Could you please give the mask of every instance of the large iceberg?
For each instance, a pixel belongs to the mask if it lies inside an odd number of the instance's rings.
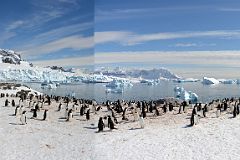
[[[190,101],[192,103],[196,103],[198,101],[198,97],[197,94],[190,91],[186,91],[183,87],[179,87],[177,85],[174,89],[174,90],[176,97],[177,98],[178,98],[185,101]]]
[[[217,79],[213,78],[203,77],[203,79],[202,83],[207,85],[218,84],[219,84],[219,81]]]

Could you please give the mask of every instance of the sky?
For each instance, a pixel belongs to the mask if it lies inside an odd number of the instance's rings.
[[[200,78],[204,76],[213,76],[217,78],[239,78],[240,60],[240,0],[234,0],[141,0],[40,0],[2,0],[0,7],[0,48],[11,49],[21,53],[22,58],[35,64],[41,66],[56,65],[66,67],[81,67],[85,65],[93,64],[96,66],[116,66],[142,68],[164,67],[183,77],[189,77]]]
[[[20,53],[23,59],[33,63],[34,64],[43,66],[54,65],[67,67],[68,66],[78,66],[86,64],[92,64],[94,60],[93,58],[94,52],[94,41],[93,37],[94,33],[94,0],[2,0],[0,7],[0,21],[1,19],[0,28],[0,48],[13,50]]]
[[[101,65],[120,65],[124,67],[131,66],[136,68],[155,67],[163,67],[167,68],[181,76],[186,77],[202,78],[204,76],[209,76],[219,78],[240,78],[240,72],[237,72],[240,68],[240,21],[238,20],[240,16],[240,1],[236,0],[204,0],[200,1],[194,0],[124,0],[96,0],[95,5],[95,63]]]

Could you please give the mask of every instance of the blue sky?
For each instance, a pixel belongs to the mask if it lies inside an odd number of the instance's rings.
[[[205,76],[228,77],[240,76],[236,72],[240,67],[239,63],[240,53],[240,21],[238,21],[240,14],[240,1],[234,0],[205,0],[201,1],[193,0],[152,0],[148,1],[142,0],[97,0],[95,4],[95,63],[104,64],[108,62],[115,65],[120,64],[123,66],[131,64],[140,66],[167,67],[181,75],[199,77]],[[224,74],[225,71],[233,74]]]
[[[0,7],[0,17],[1,21],[0,26],[0,47],[14,50],[20,52],[23,58],[37,65],[46,66],[46,65],[79,66],[94,63],[99,66],[115,66],[120,65],[124,67],[132,66],[135,67],[165,67],[182,76],[192,76],[196,77],[209,76],[213,75],[221,78],[227,75],[230,77],[240,77],[236,72],[240,67],[239,58],[240,60],[240,0],[234,0],[147,0],[46,0],[2,0]]]
[[[1,21],[0,26],[1,29],[0,34],[0,44],[1,48],[14,50],[20,52],[22,56],[22,58],[31,62],[42,65],[55,65],[59,62],[64,66],[78,65],[81,63],[92,63],[93,59],[89,58],[86,62],[81,61],[77,62],[76,59],[84,57],[84,58],[93,56],[94,52],[93,45],[94,47],[93,35],[94,25],[94,0],[20,0],[2,0],[0,7],[0,17]],[[75,63],[74,65],[69,61],[75,59]]]

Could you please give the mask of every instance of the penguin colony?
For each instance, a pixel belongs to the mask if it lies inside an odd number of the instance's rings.
[[[168,112],[174,114],[183,114],[190,118],[189,126],[193,126],[199,124],[201,119],[214,114],[215,118],[219,118],[223,114],[230,114],[232,118],[236,118],[240,112],[240,98],[231,98],[217,99],[205,104],[198,103],[194,104],[190,104],[186,101],[180,102],[175,99],[167,100],[162,99],[154,101],[128,101],[118,100],[113,102],[109,101],[99,104],[94,100],[79,99],[49,95],[29,95],[25,96],[15,95],[11,95],[0,93],[0,98],[5,98],[4,107],[14,107],[14,114],[13,114],[21,125],[26,125],[30,119],[36,120],[47,121],[51,120],[49,108],[55,107],[55,112],[64,112],[62,119],[69,123],[79,119],[79,117],[85,118],[85,121],[89,121],[92,117],[94,118],[98,117],[97,127],[98,127],[97,133],[106,130],[111,130],[117,129],[116,125],[121,125],[125,122],[137,122],[140,129],[145,127],[145,119],[148,117],[164,116]],[[103,115],[98,113],[105,107],[107,111]],[[18,102],[14,102],[14,98],[19,98]],[[27,118],[28,113],[32,118]]]

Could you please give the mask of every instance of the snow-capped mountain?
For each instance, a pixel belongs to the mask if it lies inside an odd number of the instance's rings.
[[[29,62],[25,61],[22,60],[20,54],[11,50],[8,50],[0,49],[0,81],[28,81],[26,82],[35,81],[39,82],[48,81],[53,81],[64,82],[68,79],[67,78],[71,76],[71,73],[63,72],[60,70],[56,70],[49,68],[45,68],[31,65]]]
[[[16,52],[12,50],[10,50],[0,49],[0,63],[4,63],[17,64],[22,64],[20,63],[24,61],[21,59],[21,58],[20,54],[19,54]]]
[[[161,78],[170,79],[177,79],[182,78],[177,75],[171,72],[167,69],[166,68],[152,69],[146,70],[148,69],[130,69],[126,70],[117,68],[117,69],[110,70],[105,68],[100,68],[102,69],[95,72],[102,72],[103,75],[113,76],[126,78],[128,77],[135,78],[152,79],[157,79]]]

